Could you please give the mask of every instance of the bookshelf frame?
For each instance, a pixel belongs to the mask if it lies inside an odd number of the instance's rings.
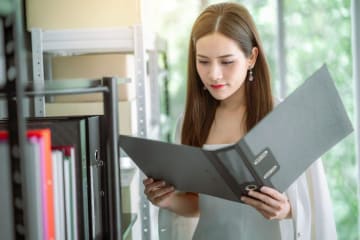
[[[26,128],[25,122],[23,101],[27,97],[43,97],[47,95],[85,94],[95,92],[102,92],[104,97],[104,114],[107,127],[106,151],[108,158],[106,165],[108,201],[108,214],[109,230],[107,239],[123,239],[122,233],[121,204],[121,177],[119,152],[118,143],[118,116],[117,87],[118,79],[111,77],[107,77],[100,80],[96,80],[96,84],[88,88],[72,89],[47,89],[45,83],[36,82],[31,86],[27,86],[28,82],[26,73],[27,65],[25,54],[22,14],[22,1],[16,0],[13,3],[13,8],[8,12],[0,12],[4,38],[3,46],[5,54],[5,65],[6,81],[5,85],[0,86],[0,97],[6,97],[7,101],[7,114],[8,112],[7,128],[9,132],[9,143],[11,171],[11,187],[12,191],[11,196],[13,204],[11,217],[12,219],[12,230],[7,237],[10,239],[25,239],[29,237],[28,223],[32,219],[27,213],[26,205],[27,197],[25,194],[24,173],[23,168],[26,158],[24,149]]]
[[[158,62],[158,54],[166,52],[167,46],[165,41],[159,38],[154,34],[145,31],[140,23],[135,25],[124,27],[102,28],[70,29],[52,29],[46,30],[38,28],[31,29],[33,70],[33,76],[34,84],[40,87],[44,86],[47,82],[51,82],[51,75],[49,80],[45,80],[45,73],[44,66],[51,63],[51,56],[67,56],[100,53],[116,53],[133,54],[135,70],[134,80],[136,100],[137,135],[140,137],[159,137],[160,133],[160,109],[157,105],[149,106],[148,100],[160,104],[158,79],[161,74],[166,73],[165,71],[161,72]],[[138,194],[140,198],[140,202],[138,206],[140,217],[140,227],[142,240],[150,240],[156,238],[156,233],[153,232],[155,227],[151,223],[151,214],[149,201],[143,193],[144,189],[142,184],[140,184]],[[34,116],[46,116],[45,107],[45,96],[38,95],[33,98]],[[140,179],[144,178],[143,174],[140,174]]]

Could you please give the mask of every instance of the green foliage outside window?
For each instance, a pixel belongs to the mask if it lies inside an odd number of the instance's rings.
[[[292,1],[288,0],[284,2],[287,61],[287,77],[290,92],[303,81],[304,77],[309,75],[325,61],[327,64],[334,79],[350,118],[354,121],[354,104],[352,70],[351,35],[350,1],[337,0],[325,1],[317,0],[309,1]],[[354,141],[354,136],[353,134],[322,157],[328,179],[328,182],[333,204],[339,239],[358,239],[358,205],[356,179],[357,178]]]

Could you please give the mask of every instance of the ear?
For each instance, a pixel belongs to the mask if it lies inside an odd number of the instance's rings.
[[[248,59],[248,67],[249,69],[254,67],[255,64],[257,59],[258,53],[258,49],[257,47],[253,47],[251,53],[251,54]]]

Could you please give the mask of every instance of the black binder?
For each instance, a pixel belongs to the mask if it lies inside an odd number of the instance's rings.
[[[283,192],[315,161],[327,151],[353,131],[350,121],[326,66],[324,65],[311,76],[299,87],[262,120],[237,143],[220,149],[211,151],[196,147],[173,144],[128,136],[120,135],[119,142],[120,146],[147,176],[157,179],[162,179],[181,191],[202,193],[234,201],[240,201],[241,195],[246,194],[248,190],[255,190],[262,186],[269,186]]]

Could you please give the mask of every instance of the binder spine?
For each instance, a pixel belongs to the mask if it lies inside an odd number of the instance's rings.
[[[245,193],[239,186],[239,185],[234,177],[232,176],[224,165],[218,157],[214,152],[208,151],[204,151],[205,154],[210,161],[214,166],[215,168],[222,177],[224,180],[228,185],[230,190],[235,194],[236,198],[240,200],[242,195],[246,194]]]
[[[252,162],[251,164],[252,159],[256,159],[249,147],[247,143],[243,140],[241,140],[235,147],[236,150],[239,154],[243,160],[244,163],[255,180],[255,183],[246,183],[242,184],[243,192],[247,192],[251,190],[256,190],[263,186],[264,185],[268,185],[270,184],[266,184],[263,180],[257,173],[253,167]],[[273,184],[269,183],[271,184],[270,187]]]
[[[257,155],[253,154],[245,140],[242,140],[237,144],[236,149],[239,154],[243,157],[244,163],[254,178],[256,182],[256,186],[245,186],[246,190],[255,190],[265,185],[274,188],[273,184],[270,180],[270,177],[274,175],[280,168],[280,166],[274,157],[270,149],[266,148]]]

